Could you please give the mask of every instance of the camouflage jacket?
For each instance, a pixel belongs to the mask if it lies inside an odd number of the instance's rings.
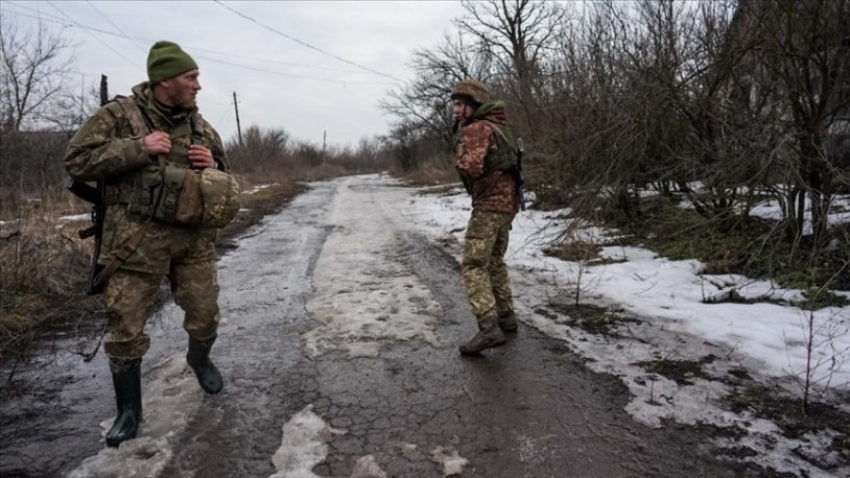
[[[109,183],[132,180],[133,172],[157,160],[144,152],[143,137],[135,133],[127,114],[117,101],[111,101],[99,109],[77,132],[71,140],[63,162],[71,178],[81,181],[103,180]],[[197,112],[197,108],[174,115],[163,111],[154,99],[148,81],[134,86],[132,98],[149,120],[154,130],[163,131],[171,135],[172,151],[167,159],[177,163],[188,162],[188,149],[190,144],[200,144],[210,149],[219,169],[229,171],[229,162],[219,135]]]
[[[461,133],[459,146],[456,150],[457,158],[456,167],[465,183],[471,183],[472,206],[475,210],[513,214],[519,211],[517,196],[518,192],[516,181],[512,173],[503,170],[485,171],[488,158],[496,154],[498,143],[494,129],[487,122],[508,128],[506,114],[501,102],[491,102],[481,106],[474,115],[463,123]]]

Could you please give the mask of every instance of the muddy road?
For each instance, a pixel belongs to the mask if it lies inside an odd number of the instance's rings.
[[[222,325],[212,356],[225,377],[225,389],[215,397],[203,394],[185,362],[186,336],[181,327],[182,313],[170,303],[148,323],[153,346],[141,365],[144,417],[138,438],[108,450],[102,439],[115,414],[108,367],[102,354],[87,364],[76,354],[74,338],[49,343],[41,360],[17,365],[15,380],[20,394],[3,391],[0,475],[22,477],[439,477],[702,477],[771,476],[756,469],[718,460],[706,431],[675,424],[653,429],[634,421],[624,410],[630,394],[617,378],[589,371],[564,343],[524,324],[507,345],[474,358],[460,357],[456,346],[476,331],[455,258],[442,245],[416,232],[404,207],[412,191],[375,175],[319,183],[243,237],[220,261]],[[518,310],[533,314],[518,296]]]

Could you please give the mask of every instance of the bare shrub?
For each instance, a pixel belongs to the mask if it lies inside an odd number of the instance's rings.
[[[456,170],[452,167],[447,167],[445,158],[432,156],[424,161],[420,167],[414,170],[405,171],[398,166],[390,168],[389,172],[393,175],[401,178],[413,184],[427,186],[441,184],[450,184],[455,183],[460,184]]]
[[[92,251],[91,241],[82,241],[77,236],[77,228],[87,225],[87,221],[60,221],[56,214],[39,206],[31,216],[22,217],[23,221],[13,223],[14,229],[5,226],[0,229],[4,238],[0,240],[0,360],[24,346],[42,325],[58,326],[72,317],[98,310],[100,306],[91,301],[82,301],[83,284],[88,270]],[[56,201],[47,207],[57,207],[62,201]]]

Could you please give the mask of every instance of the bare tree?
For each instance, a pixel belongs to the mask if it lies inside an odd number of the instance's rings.
[[[67,132],[49,132],[51,115],[61,111],[59,101],[67,92],[67,77],[73,60],[73,46],[60,35],[50,32],[43,22],[33,29],[21,32],[4,16],[0,21],[0,155],[3,159],[3,166],[0,170],[0,206],[3,214],[25,215],[24,204],[35,206],[47,200],[51,193],[59,190],[65,174],[60,159],[68,140]]]
[[[540,65],[544,51],[552,47],[551,41],[562,26],[566,12],[555,3],[539,2],[528,0],[493,0],[481,1],[463,0],[462,4],[468,15],[457,21],[458,26],[478,39],[480,43],[500,65],[503,72],[515,74],[519,81],[528,78]]]
[[[802,205],[806,198],[811,204],[811,218],[814,228],[815,250],[827,240],[827,218],[839,169],[837,152],[828,148],[830,137],[839,129],[850,123],[850,48],[850,3],[846,0],[809,0],[801,2],[779,2],[778,8],[762,8],[758,2],[746,2],[741,6],[755,18],[759,40],[763,48],[762,64],[777,81],[779,97],[784,110],[783,120],[789,134],[794,140],[796,192],[800,201],[788,200],[789,205],[797,204],[800,214],[789,216],[790,234],[799,239],[804,233],[802,225]]]
[[[454,141],[451,126],[453,122],[448,95],[452,85],[461,79],[474,78],[487,82],[495,97],[505,100],[512,107],[522,107],[522,120],[514,123],[515,128],[533,139],[533,134],[526,125],[534,125],[534,91],[545,51],[553,46],[550,40],[563,22],[565,11],[557,4],[524,0],[493,0],[486,2],[463,2],[467,15],[457,20],[458,32],[453,36],[447,35],[437,48],[417,50],[414,54],[413,68],[417,74],[416,79],[390,95],[390,100],[382,104],[383,108],[401,120],[388,138],[399,141],[396,150],[402,163],[402,169],[417,168],[422,162],[409,156],[413,152],[421,153],[434,150],[434,144],[415,148],[413,143],[438,139],[447,150]]]
[[[468,33],[478,40],[482,54],[492,58],[498,68],[493,73],[503,77],[501,82],[490,81],[491,86],[500,91],[522,111],[522,122],[513,126],[521,135],[529,138],[536,145],[535,114],[540,105],[534,98],[542,87],[539,82],[546,62],[546,54],[554,48],[553,41],[564,27],[567,17],[567,10],[556,3],[527,0],[493,0],[481,1],[463,0],[462,4],[468,15],[455,21],[461,30]]]
[[[41,21],[35,31],[19,32],[16,26],[4,18],[0,22],[0,61],[3,67],[0,76],[0,115],[4,130],[20,131],[26,125],[32,126],[45,119],[51,101],[55,99],[62,93],[66,83],[70,68],[74,61],[73,46],[59,34],[51,33]]]
[[[290,134],[282,128],[263,129],[256,125],[251,125],[243,132],[241,144],[239,140],[234,139],[227,144],[228,152],[234,168],[241,173],[252,173],[269,174],[273,172],[292,168],[291,159],[288,153],[291,148]]]
[[[419,136],[426,138],[440,138],[446,149],[450,148],[454,140],[451,127],[453,122],[449,98],[450,89],[453,84],[465,78],[480,78],[485,80],[489,77],[490,57],[476,53],[476,44],[466,45],[463,34],[459,33],[456,37],[446,35],[438,46],[432,49],[421,49],[414,51],[411,66],[417,75],[413,80],[397,90],[391,92],[388,100],[381,103],[382,109],[399,119],[399,125],[390,136],[409,139],[410,128],[418,128],[422,130]],[[406,132],[399,136],[401,130]]]
[[[96,87],[92,87],[86,92],[82,91],[75,93],[65,90],[58,93],[52,100],[41,116],[45,128],[53,128],[65,133],[70,138],[83,123],[94,114],[101,104],[100,93]]]

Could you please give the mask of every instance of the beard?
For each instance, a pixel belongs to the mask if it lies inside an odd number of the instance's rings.
[[[186,110],[192,109],[196,106],[196,102],[194,98],[190,96],[181,95],[177,92],[173,92],[169,95],[169,99],[171,103],[175,107]]]

